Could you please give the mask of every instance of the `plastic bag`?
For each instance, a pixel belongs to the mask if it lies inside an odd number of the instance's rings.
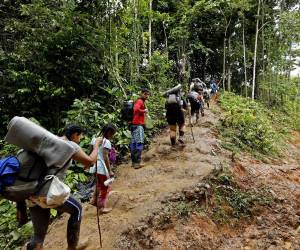
[[[46,181],[51,181],[51,183],[48,191],[46,196],[34,196],[30,197],[31,202],[32,201],[36,204],[43,208],[54,208],[60,206],[69,198],[70,194],[71,191],[69,187],[61,181],[60,181],[58,177],[54,175],[47,175],[45,178]]]
[[[153,127],[153,121],[149,114],[147,114],[145,118],[145,127],[148,129],[152,129]]]

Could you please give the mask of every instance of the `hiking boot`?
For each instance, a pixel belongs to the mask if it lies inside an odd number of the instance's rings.
[[[76,247],[72,246],[68,246],[67,250],[82,250],[86,248],[87,248],[87,247],[89,244],[89,239],[85,239],[81,241],[77,244],[77,245]]]
[[[42,250],[43,248],[43,244],[42,243],[38,243],[34,244],[28,243],[26,246],[26,250]]]

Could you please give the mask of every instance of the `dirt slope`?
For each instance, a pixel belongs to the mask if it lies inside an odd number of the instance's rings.
[[[240,218],[232,217],[224,224],[219,222],[221,217],[216,220],[206,208],[205,197],[201,196],[202,182],[181,192],[178,196],[186,199],[179,199],[175,196],[171,196],[172,199],[166,199],[163,204],[170,205],[169,201],[185,200],[180,208],[177,203],[177,216],[169,212],[170,210],[160,209],[131,227],[122,234],[118,247],[122,249],[144,249],[167,250],[171,249],[214,250],[259,250],[263,249],[268,250],[300,250],[300,132],[293,133],[293,139],[287,142],[287,149],[279,159],[265,159],[263,163],[244,153],[232,159],[229,169],[239,187],[236,191],[250,191],[256,193],[261,190],[267,199],[272,197],[272,201],[264,205],[258,203],[251,208],[251,216]],[[188,216],[183,215],[187,208],[187,200],[193,200],[198,203],[198,208]],[[209,206],[213,206],[213,200],[218,194],[213,194],[208,201]],[[217,207],[215,211],[221,211],[230,207]],[[216,177],[215,173],[209,177]],[[179,211],[182,216],[178,216]]]
[[[111,195],[111,202],[114,209],[110,214],[102,215],[100,217],[102,229],[103,249],[114,249],[118,248],[118,240],[122,232],[161,206],[163,206],[160,201],[170,193],[180,191],[184,188],[190,186],[209,174],[215,167],[227,161],[227,157],[222,154],[215,134],[214,127],[218,120],[218,115],[214,114],[210,110],[206,110],[206,114],[199,123],[199,125],[193,128],[194,136],[197,142],[193,143],[190,128],[186,128],[186,135],[187,143],[186,147],[182,148],[177,146],[173,151],[169,145],[168,130],[164,131],[154,139],[149,149],[144,155],[146,165],[144,168],[137,170],[132,169],[129,164],[125,164],[118,167],[117,180],[114,184],[112,189],[118,192]],[[99,249],[96,213],[96,209],[88,204],[84,204],[83,218],[81,230],[81,238],[90,237],[91,243],[87,249]],[[49,228],[45,243],[45,249],[64,249],[67,247],[65,234],[66,236],[67,214],[61,219],[55,221]]]

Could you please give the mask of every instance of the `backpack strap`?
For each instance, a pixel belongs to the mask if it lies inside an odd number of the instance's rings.
[[[54,172],[56,173],[50,174],[56,176],[58,173],[67,167],[69,163],[72,159],[70,158],[64,165],[61,169],[60,167],[57,171]],[[42,183],[41,181],[41,184],[39,184],[38,190],[37,192],[46,185],[46,183],[50,180],[45,180],[44,178],[46,175],[43,177]]]

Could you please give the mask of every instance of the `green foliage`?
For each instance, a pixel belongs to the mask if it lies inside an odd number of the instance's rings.
[[[6,143],[4,140],[0,140],[0,157],[5,157],[9,155],[16,155],[17,151],[18,153],[19,148],[17,146],[10,144]]]
[[[273,113],[261,104],[231,93],[226,92],[221,95],[220,102],[221,106],[225,111],[220,128],[226,142],[232,146],[236,146],[241,149],[246,149],[255,152],[267,155],[277,155],[283,146],[283,140],[285,137],[286,132],[282,123],[274,123],[274,117],[281,115],[275,112]]]
[[[188,203],[183,201],[176,204],[176,205],[175,209],[178,216],[181,217],[187,217],[192,213],[193,209],[190,203]]]
[[[67,170],[67,174],[64,182],[69,186],[73,194],[77,189],[76,190],[76,186],[80,181],[80,183],[84,183],[88,181],[90,174],[86,173],[83,168],[75,165],[73,166]]]
[[[270,205],[273,201],[273,196],[267,191],[269,190],[262,189],[258,191],[248,190],[244,190],[240,188],[238,184],[234,181],[233,176],[229,173],[222,173],[215,179],[211,179],[211,184],[214,191],[214,198],[216,202],[212,210],[213,214],[212,215],[214,219],[220,223],[228,222],[230,218],[244,218],[252,216],[252,208],[257,205],[266,206]]]
[[[0,200],[0,211],[1,215],[0,220],[0,248],[4,250],[13,249],[18,246],[22,246],[30,236],[32,232],[32,224],[33,223],[29,222],[26,224],[19,228],[18,229],[18,224],[16,220],[16,209],[15,204],[11,203],[6,200]]]

